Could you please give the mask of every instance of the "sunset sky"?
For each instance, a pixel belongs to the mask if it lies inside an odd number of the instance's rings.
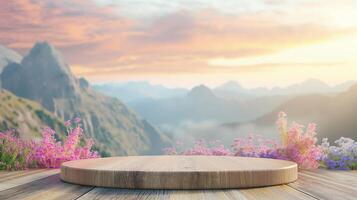
[[[36,41],[48,41],[61,50],[76,76],[83,76],[92,82],[113,82],[145,80],[173,87],[188,87],[202,83],[212,86],[231,80],[238,81],[247,87],[283,85],[302,81],[309,78],[316,78],[334,84],[357,78],[357,1],[353,0],[328,1],[324,0],[264,0],[257,1],[249,0],[142,0],[63,0],[59,1],[49,0],[1,0],[0,5],[0,43],[25,54]]]

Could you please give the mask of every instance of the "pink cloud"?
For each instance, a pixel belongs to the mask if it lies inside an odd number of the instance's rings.
[[[233,57],[252,56],[271,53],[289,48],[328,40],[350,32],[352,30],[333,30],[319,24],[308,23],[302,24],[287,24],[280,21],[284,16],[278,13],[247,13],[239,15],[222,14],[215,10],[187,11],[185,10],[165,15],[151,22],[129,19],[120,15],[113,7],[100,7],[90,1],[76,0],[55,1],[45,0],[0,1],[0,42],[24,53],[37,41],[47,40],[63,51],[70,64],[102,69],[109,68],[115,73],[133,74],[138,73],[211,73],[220,70],[208,65],[206,60],[216,56]],[[87,76],[94,76],[101,73],[91,74],[87,72]],[[110,73],[106,69],[103,74]]]

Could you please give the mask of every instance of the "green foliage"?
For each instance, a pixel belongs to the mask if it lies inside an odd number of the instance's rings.
[[[40,119],[50,127],[55,127],[55,122],[51,116],[46,113],[42,110],[35,110],[35,113],[38,117]]]
[[[31,111],[33,108],[30,104],[27,104],[26,107]]]
[[[23,141],[15,137],[13,137],[9,134],[4,134],[0,133],[0,170],[19,170],[24,169],[28,166],[32,166],[29,162],[28,156],[30,155],[31,151],[31,144]]]
[[[2,131],[14,128],[21,134],[26,134],[27,138],[38,138],[41,136],[40,131],[43,127],[49,126],[54,129],[59,134],[55,136],[57,140],[63,141],[64,135],[63,133],[66,132],[66,128],[61,120],[38,104],[29,100],[16,96],[10,93],[5,90],[0,92],[0,131]]]
[[[55,131],[47,127],[42,132],[42,140],[38,142],[33,140],[29,141],[25,141],[18,136],[14,130],[8,131],[4,133],[0,133],[0,170],[19,170],[36,167],[41,168],[59,168],[62,162],[73,160],[95,158],[99,156],[97,152],[91,150],[92,146],[94,143],[91,138],[84,139],[83,129],[79,126],[80,118],[75,118],[73,127],[71,123],[67,123],[67,135],[63,143],[59,142],[55,137]],[[86,140],[81,144],[80,140]]]
[[[92,147],[93,151],[97,151],[101,157],[111,157],[112,156],[110,152],[103,150],[100,149],[95,145]]]

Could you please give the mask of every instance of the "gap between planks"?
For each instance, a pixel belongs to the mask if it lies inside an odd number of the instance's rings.
[[[352,186],[351,182],[354,184],[357,182],[357,178],[353,178],[348,182],[343,181],[343,178],[347,178],[346,177],[331,179],[326,179],[326,177],[322,177],[317,174],[313,174],[313,172],[303,171],[299,173],[299,177],[298,181],[288,184],[288,186],[305,193],[316,198],[321,199],[329,199],[334,200],[336,199],[355,200],[357,195],[357,188]],[[331,172],[336,176],[339,176],[339,172]],[[348,173],[344,173],[343,175],[348,175]]]
[[[51,176],[38,180],[8,189],[0,192],[0,199],[19,200],[55,199],[75,199],[81,196],[94,188],[94,187],[83,186],[72,184],[65,183],[60,180],[59,175],[60,174],[56,174]]]
[[[313,200],[317,199],[310,196],[300,192],[285,185],[280,186],[275,186],[258,188],[248,189],[238,189],[216,190],[132,190],[128,189],[106,188],[99,188],[97,187],[92,190],[79,198],[77,200],[85,200],[96,199],[107,200],[111,199],[124,200],[129,199],[144,200],[189,200],[193,199],[198,200],[213,200],[217,199],[224,200],[230,200],[234,199],[241,200],[252,200],[275,199],[290,199]]]
[[[45,178],[55,174],[59,174],[59,170],[57,169],[53,169],[51,170],[27,170],[20,173],[16,173],[12,174],[13,173],[9,172],[11,175],[4,177],[0,179],[0,191],[2,191],[18,186],[28,183]]]

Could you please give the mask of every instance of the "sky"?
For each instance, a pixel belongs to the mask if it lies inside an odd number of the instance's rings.
[[[145,80],[157,84],[161,84],[171,87],[189,87],[203,83],[210,86],[215,86],[230,80],[238,81],[246,87],[273,86],[278,85],[282,86],[312,78],[320,79],[332,85],[357,78],[357,1],[351,0],[328,1],[324,0],[301,0],[297,1],[287,0],[179,0],[63,0],[59,1],[43,0],[20,0],[0,1],[0,43],[16,50],[24,55],[37,41],[48,41],[62,52],[75,75],[84,77],[94,83],[133,81]]]

